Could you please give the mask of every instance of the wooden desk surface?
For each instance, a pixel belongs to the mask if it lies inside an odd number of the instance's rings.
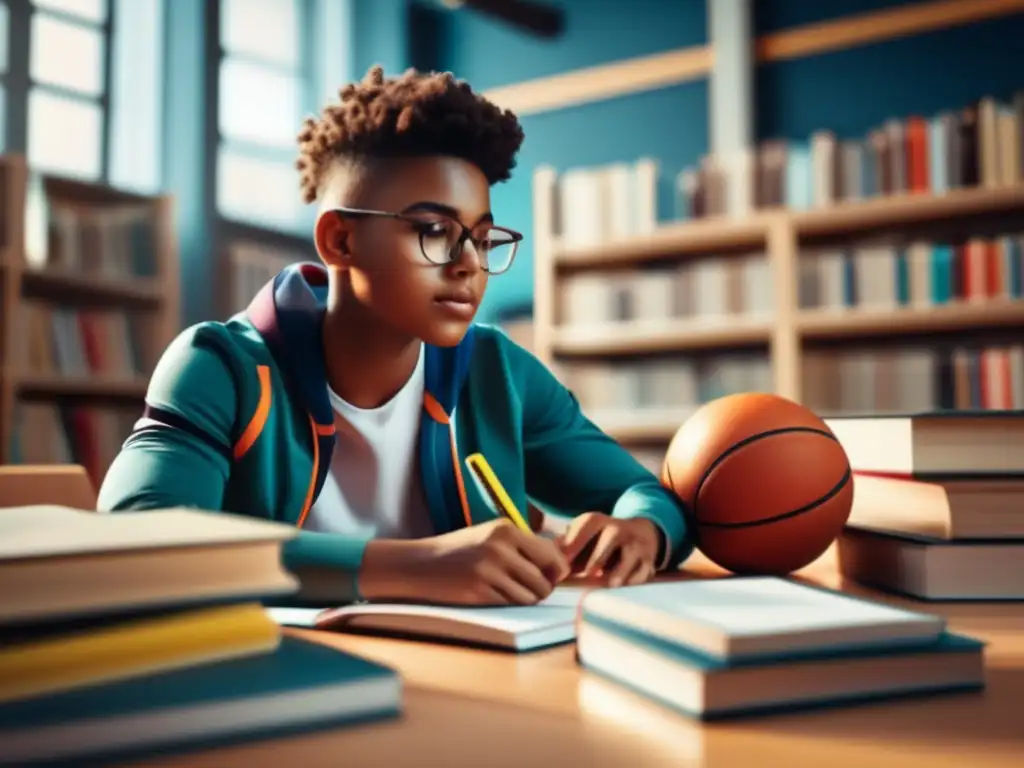
[[[400,720],[182,756],[145,765],[255,768],[259,766],[388,766],[494,767],[561,766],[573,762],[609,768],[707,766],[872,766],[983,768],[1024,764],[1024,606],[1009,604],[933,605],[886,597],[889,602],[944,614],[953,629],[986,641],[987,690],[822,711],[770,716],[702,725],[659,707],[579,669],[570,646],[520,656],[424,643],[319,633],[302,634],[398,668],[405,679],[404,715]],[[841,584],[830,553],[797,576],[856,594],[875,594],[855,585]],[[695,556],[681,577],[720,575],[721,571]]]

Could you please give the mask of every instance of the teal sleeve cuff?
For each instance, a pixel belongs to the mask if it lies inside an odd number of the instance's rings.
[[[301,582],[300,593],[304,599],[338,603],[355,602],[362,599],[359,588],[359,573],[366,547],[371,538],[318,532],[300,531],[297,537],[285,543],[283,550],[283,563],[286,569],[294,573]]]
[[[679,567],[692,553],[694,546],[692,532],[687,522],[682,504],[658,483],[639,483],[629,488],[617,501],[612,511],[612,517],[624,519],[641,518],[650,520],[660,529],[664,537],[665,548],[659,570]]]

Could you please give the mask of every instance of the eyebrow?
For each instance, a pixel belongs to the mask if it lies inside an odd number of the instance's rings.
[[[421,201],[412,204],[406,207],[402,211],[403,214],[418,212],[432,212],[441,214],[457,220],[460,219],[460,212],[455,208],[449,205],[433,201]],[[481,215],[475,224],[476,225],[486,222],[493,222],[493,213],[489,211]]]

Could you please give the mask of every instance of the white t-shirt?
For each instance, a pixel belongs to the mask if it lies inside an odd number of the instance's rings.
[[[422,344],[417,364],[409,380],[391,400],[377,408],[365,409],[354,407],[328,388],[328,393],[335,413],[336,443],[328,476],[304,526],[306,530],[372,537],[405,539],[431,536],[434,532],[423,492],[418,461],[418,436],[424,396],[424,350]]]

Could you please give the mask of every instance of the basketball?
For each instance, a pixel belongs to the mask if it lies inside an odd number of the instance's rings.
[[[824,553],[841,532],[849,516],[853,499],[853,484],[848,456],[826,424],[809,409],[782,397],[761,393],[745,393],[723,397],[705,404],[686,421],[672,439],[663,462],[661,481],[688,506],[699,550],[714,563],[738,575],[785,575],[805,566]]]

